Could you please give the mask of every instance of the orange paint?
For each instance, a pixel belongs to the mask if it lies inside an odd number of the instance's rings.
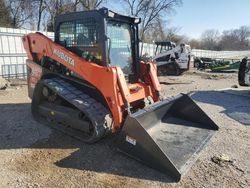
[[[45,56],[49,57],[62,64],[72,71],[76,73],[93,85],[100,91],[106,100],[113,117],[114,123],[114,129],[118,129],[121,128],[123,121],[123,111],[125,107],[125,103],[131,105],[131,103],[139,100],[143,100],[145,97],[150,96],[156,101],[159,100],[159,96],[157,94],[160,89],[160,85],[157,77],[156,70],[156,66],[151,62],[148,63],[140,62],[141,66],[141,71],[140,80],[144,80],[134,84],[127,84],[121,68],[117,66],[111,67],[106,67],[100,66],[94,63],[87,61],[66,49],[58,44],[55,43],[44,35],[37,33],[32,33],[27,35],[23,39],[23,44],[28,56],[28,60],[34,61],[41,60],[42,57]]]

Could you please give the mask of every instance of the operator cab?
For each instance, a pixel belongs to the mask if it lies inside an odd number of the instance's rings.
[[[60,44],[81,57],[92,62],[94,62],[102,66],[120,66],[126,78],[132,78],[135,82],[139,71],[139,48],[138,29],[138,25],[141,21],[140,18],[121,15],[109,10],[107,8],[103,8],[96,10],[69,13],[56,17],[55,29],[55,42]]]
[[[173,42],[169,41],[165,41],[163,42],[155,42],[156,46],[155,55],[166,52],[167,51],[171,50],[176,47],[176,44]]]

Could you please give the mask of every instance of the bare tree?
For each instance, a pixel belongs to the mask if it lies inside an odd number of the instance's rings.
[[[4,0],[0,0],[0,26],[3,27],[10,27],[11,25],[12,20],[11,17],[9,9],[7,8]]]
[[[165,31],[165,36],[164,40],[170,41],[174,42],[178,44],[182,42],[187,42],[188,40],[186,36],[184,35],[177,34],[180,32],[181,28],[179,27],[168,27],[170,28],[166,28]]]
[[[184,42],[188,41],[187,37],[184,35],[177,34],[180,32],[180,28],[178,27],[166,27],[161,21],[157,23],[154,25],[156,26],[151,29],[147,31],[146,30],[145,37],[145,42],[160,41],[169,41],[174,42],[178,44],[182,42]],[[148,41],[148,39],[149,37],[151,41]]]
[[[76,11],[81,10],[90,10],[98,8],[102,3],[108,0],[3,0],[6,4],[7,9],[9,12],[11,17],[10,26],[17,28],[24,27],[24,26],[30,28],[38,30],[42,30],[46,29],[52,31],[54,30],[54,21],[56,16],[63,13]]]
[[[142,18],[141,30],[140,31],[140,36],[142,40],[145,40],[145,33],[149,30],[155,27],[155,25],[159,19],[162,19],[163,15],[169,14],[169,13],[173,11],[175,7],[181,5],[182,1],[183,0],[121,0],[126,3],[126,4],[129,9],[129,13],[134,16],[137,16]]]
[[[223,33],[220,43],[221,48],[227,50],[249,50],[250,48],[250,27],[248,26],[242,26],[238,29],[236,29],[225,31]]]
[[[47,30],[50,31],[54,31],[54,21],[56,16],[67,12],[74,12],[80,10],[90,10],[98,8],[105,0],[42,0],[45,2],[47,9],[49,17],[49,18],[47,22]]]
[[[163,20],[158,18],[157,18],[155,22],[151,25],[153,26],[151,27],[146,31],[145,32],[144,42],[151,43],[156,41],[160,41],[166,38],[165,31],[165,24]]]
[[[207,30],[202,33],[201,38],[203,49],[210,50],[218,50],[218,45],[220,38],[220,34],[218,30],[210,29],[211,30]]]
[[[217,30],[207,30],[202,34],[200,42],[201,48],[211,50],[249,50],[250,48],[250,26],[241,26],[241,27],[237,29],[227,30],[222,32],[221,36]]]
[[[201,49],[202,48],[201,41],[197,39],[190,39],[187,43],[194,49]]]
[[[38,15],[37,28],[38,32],[40,30],[42,15],[43,13],[46,9],[45,0],[38,0]]]
[[[45,0],[45,5],[46,3],[48,17],[47,22],[47,30],[50,31],[54,31],[54,21],[56,16],[65,13],[70,12],[74,12],[78,10],[77,8],[80,2],[79,0]]]
[[[26,22],[28,20],[32,17],[32,0],[8,0],[7,2],[6,0],[6,5],[11,14],[12,20],[11,26],[15,28],[18,28],[23,26]]]
[[[80,4],[82,5],[84,10],[92,10],[97,8],[105,1],[103,0],[79,0]]]
[[[239,46],[240,50],[248,50],[250,47],[250,27],[248,26],[241,26],[240,28],[235,30],[235,33],[238,39]]]

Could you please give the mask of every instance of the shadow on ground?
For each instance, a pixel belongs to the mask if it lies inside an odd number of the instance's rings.
[[[160,84],[165,85],[175,85],[188,84],[192,84],[192,82],[175,82],[173,83],[161,81]]]
[[[115,137],[112,137],[104,139],[95,144],[89,145],[81,142],[56,130],[54,130],[44,125],[42,125],[34,121],[31,115],[30,106],[29,102],[24,104],[0,104],[0,117],[1,121],[0,128],[0,150],[17,149],[25,148],[36,149],[36,148],[43,149],[49,148],[54,149],[73,149],[74,153],[54,163],[61,168],[70,168],[74,169],[85,170],[122,176],[143,179],[154,181],[169,182],[174,182],[174,180],[169,177],[138,162],[118,152],[115,146]]]
[[[0,104],[0,149],[3,150],[25,148],[35,148],[44,149],[48,148],[55,149],[70,149],[74,150],[70,155],[61,159],[55,163],[58,167],[65,168],[69,168],[83,170],[87,170],[99,173],[105,173],[127,177],[156,181],[167,182],[174,182],[170,177],[141,164],[117,151],[115,144],[115,137],[107,138],[95,144],[89,145],[72,138],[48,127],[35,122],[31,116],[30,105],[28,102],[23,104]],[[250,107],[249,98],[236,95],[227,94],[220,91],[200,91],[192,94],[191,96],[194,100],[223,107],[222,113],[244,125],[250,125]]]
[[[233,95],[233,94],[226,93],[222,91],[201,91],[193,93],[191,95],[194,100],[201,102],[215,105],[220,106],[224,108],[224,110],[220,112],[235,120],[244,125],[250,125],[250,98],[242,95],[244,95],[245,91],[244,91],[238,90],[240,91],[234,91],[239,93]]]

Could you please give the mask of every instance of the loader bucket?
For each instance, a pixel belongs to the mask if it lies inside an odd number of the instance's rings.
[[[177,181],[179,181],[181,177],[195,161],[197,155],[205,145],[218,128],[218,127],[199,107],[188,95],[181,94],[173,98],[156,103],[146,108],[128,116],[126,119],[123,127],[118,138],[118,148],[123,152],[147,165],[171,176]]]

